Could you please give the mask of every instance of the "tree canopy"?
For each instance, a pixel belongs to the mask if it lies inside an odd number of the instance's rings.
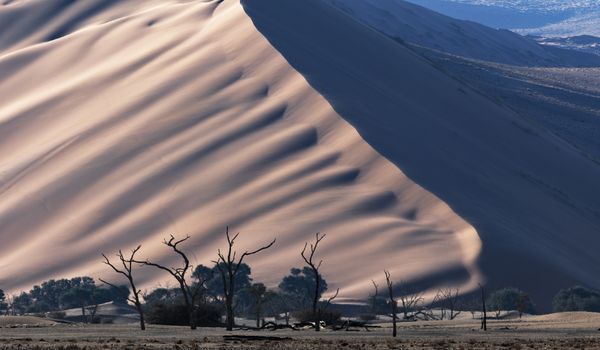
[[[313,271],[310,267],[306,266],[301,269],[299,268],[292,268],[290,271],[290,275],[284,277],[279,285],[280,292],[284,293],[295,309],[304,309],[310,307],[311,304],[315,286],[316,277]],[[318,295],[319,299],[328,288],[326,280],[321,275],[320,277],[321,281]]]
[[[92,277],[83,276],[69,279],[48,280],[39,285],[35,285],[28,293],[24,292],[14,298],[13,304],[16,312],[23,313],[56,311],[88,305],[99,304],[111,301],[126,303],[129,289],[124,286],[118,288],[110,287],[97,287]]]
[[[553,308],[555,312],[578,311],[600,312],[600,292],[596,290],[591,289],[581,286],[576,286],[559,291],[553,300]]]
[[[527,294],[517,288],[511,287],[507,288],[504,288],[493,292],[490,296],[488,302],[488,310],[502,310],[506,311],[513,310],[518,310],[523,312],[532,313],[535,311],[534,304]]]

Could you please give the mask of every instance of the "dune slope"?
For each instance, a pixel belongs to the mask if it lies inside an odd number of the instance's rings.
[[[243,0],[246,10],[259,30],[286,58],[333,106],[338,113],[355,127],[366,141],[415,181],[442,199],[477,229],[483,243],[479,264],[491,288],[516,285],[530,292],[541,308],[547,308],[558,289],[573,283],[582,283],[599,287],[596,276],[600,273],[600,259],[596,253],[600,243],[600,166],[572,147],[536,124],[452,79],[410,49],[391,40],[373,30],[368,30],[341,11],[316,0],[299,2],[284,0],[273,3],[267,0]]]
[[[256,29],[238,1],[38,0],[12,2],[0,7],[0,19],[17,18],[19,23],[0,20],[0,261],[0,287],[14,291],[49,278],[82,275],[110,278],[112,273],[102,264],[100,254],[142,245],[142,256],[175,265],[171,252],[159,243],[169,234],[193,236],[186,246],[197,263],[209,264],[223,244],[226,224],[241,232],[238,249],[249,249],[277,237],[276,247],[250,260],[255,279],[274,285],[292,266],[301,266],[300,249],[318,230],[328,235],[322,246],[323,272],[332,288],[339,287],[342,298],[365,297],[372,278],[382,279],[385,267],[398,279],[452,281],[469,290],[481,279],[475,263],[481,243],[477,232],[442,201],[407,178],[402,171],[375,151],[287,61]],[[167,280],[167,276],[145,269],[139,275],[147,288]]]

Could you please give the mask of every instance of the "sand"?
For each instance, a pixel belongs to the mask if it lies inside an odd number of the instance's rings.
[[[0,334],[0,349],[11,349],[19,346],[23,349],[129,349],[133,348],[156,349],[343,349],[549,349],[597,349],[600,345],[597,317],[593,321],[582,313],[581,317],[555,314],[552,321],[541,321],[539,317],[526,317],[521,320],[489,321],[487,333],[480,330],[478,320],[411,322],[399,323],[398,338],[392,339],[390,324],[385,324],[368,332],[364,330],[344,331],[335,332],[327,329],[319,333],[312,331],[240,331],[228,332],[220,328],[201,328],[193,332],[185,327],[161,326],[152,325],[144,332],[140,331],[133,325],[59,325],[50,327],[20,328],[4,328]],[[270,340],[226,340],[224,336],[274,337]]]

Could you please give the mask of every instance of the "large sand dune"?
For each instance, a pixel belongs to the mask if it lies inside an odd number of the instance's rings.
[[[277,236],[277,247],[249,261],[258,280],[275,284],[290,267],[300,265],[299,250],[318,231],[328,234],[321,251],[326,260],[322,269],[329,283],[345,298],[366,297],[370,278],[381,279],[385,267],[398,279],[459,283],[465,291],[487,278],[496,285],[517,284],[545,300],[557,287],[576,282],[594,284],[599,271],[600,167],[545,131],[442,73],[425,59],[318,0],[136,1],[79,1],[37,0],[13,2],[0,8],[0,18],[21,18],[18,27],[0,19],[0,286],[14,290],[46,278],[80,274],[106,277],[109,272],[100,264],[99,254],[142,243],[145,256],[168,262],[169,252],[159,243],[166,234],[193,235],[189,246],[199,263],[209,263],[224,242],[223,232],[226,224],[242,232],[239,248],[250,248]],[[147,287],[167,278],[146,269],[143,276]]]
[[[368,145],[348,123],[286,61],[256,29],[238,1],[80,1],[38,0],[14,2],[0,8],[0,228],[0,287],[14,291],[48,278],[82,274],[109,277],[111,272],[100,263],[100,253],[131,248],[141,242],[144,256],[168,262],[170,252],[159,243],[168,234],[193,236],[187,248],[200,263],[211,263],[219,247],[223,248],[225,225],[241,231],[240,248],[252,248],[277,236],[276,247],[249,262],[257,280],[275,283],[292,267],[301,265],[300,249],[318,231],[328,234],[321,251],[326,260],[322,269],[328,281],[346,298],[366,296],[371,278],[381,279],[385,267],[399,280],[435,276],[444,271],[460,271],[447,277],[468,288],[481,279],[474,264],[481,245],[476,231],[435,196],[422,189]],[[142,275],[148,287],[167,280],[167,276],[147,270]],[[20,18],[14,24],[4,18]]]

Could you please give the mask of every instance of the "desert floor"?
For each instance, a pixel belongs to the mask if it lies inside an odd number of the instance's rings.
[[[438,321],[401,323],[396,340],[391,337],[391,329],[385,327],[369,332],[363,330],[351,332],[326,330],[319,333],[312,331],[241,331],[227,332],[219,328],[203,328],[193,331],[183,327],[150,326],[144,333],[132,325],[67,325],[25,320],[20,324],[14,320],[9,322],[0,320],[0,349],[227,349],[600,349],[600,319],[597,314],[577,313],[527,317],[522,320],[489,321],[489,332],[480,332],[478,320],[463,319],[458,321]],[[276,337],[271,340],[228,340],[223,337],[231,335]]]

